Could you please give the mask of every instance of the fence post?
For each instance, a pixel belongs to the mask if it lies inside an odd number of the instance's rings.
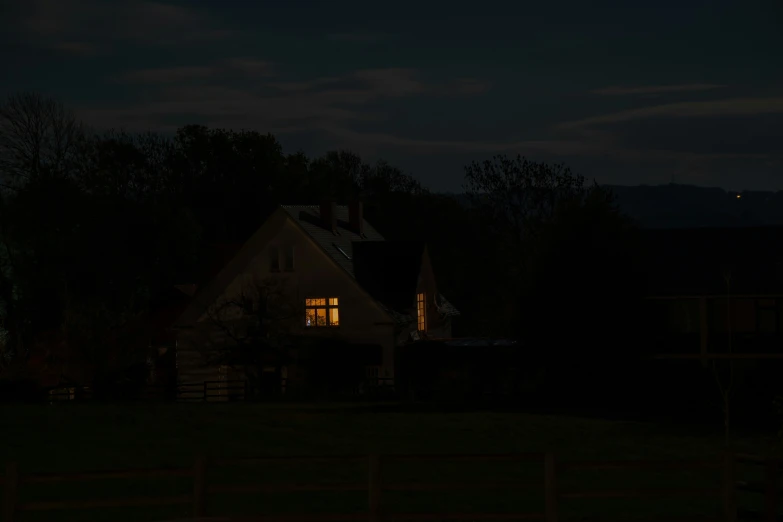
[[[4,522],[15,522],[15,514],[18,497],[19,476],[18,469],[18,465],[14,462],[9,462],[6,466],[5,478],[4,518]]]
[[[735,455],[730,452],[725,452],[723,460],[723,465],[722,490],[724,518],[725,522],[736,522],[737,518],[736,493],[736,480],[735,476],[736,460]]]
[[[194,475],[193,506],[193,517],[204,517],[206,513],[206,463],[204,457],[198,457],[195,462],[193,471]]]
[[[381,474],[380,457],[377,455],[369,455],[369,481],[368,485],[369,493],[369,522],[380,522],[381,516]]]
[[[545,516],[546,522],[557,522],[558,518],[557,511],[557,493],[556,464],[555,455],[551,453],[545,453],[544,469],[545,475]]]
[[[765,498],[765,522],[778,522],[777,510],[778,502],[778,490],[779,464],[776,459],[768,458],[765,471]]]

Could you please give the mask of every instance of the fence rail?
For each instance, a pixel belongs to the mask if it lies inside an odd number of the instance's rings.
[[[238,459],[195,459],[193,466],[185,468],[131,469],[69,473],[21,474],[17,464],[9,462],[0,483],[4,490],[4,522],[18,522],[19,513],[34,511],[89,509],[119,507],[191,505],[192,520],[232,521],[247,520],[315,521],[360,520],[378,522],[387,517],[396,520],[480,520],[529,519],[558,522],[561,500],[580,498],[654,498],[662,496],[712,496],[722,500],[723,512],[720,522],[737,522],[738,514],[766,522],[778,521],[777,507],[780,493],[778,483],[781,460],[741,454],[726,454],[722,460],[708,461],[557,461],[552,453],[520,453],[516,454],[407,455],[360,455],[269,457]],[[415,491],[532,489],[544,483],[544,511],[521,513],[396,513],[382,509],[382,492],[387,491]],[[301,492],[308,491],[367,491],[369,508],[363,513],[321,514],[286,514],[207,518],[207,502],[210,495],[223,493]],[[276,461],[334,462],[367,461],[367,480],[361,483],[327,484],[292,483],[213,485],[206,483],[207,468]],[[394,461],[434,461],[494,461],[543,463],[543,478],[534,481],[485,482],[391,483],[382,480],[382,463]],[[188,477],[193,479],[193,494],[185,495],[56,501],[18,502],[20,486],[28,484],[132,478],[155,479],[165,477]],[[610,470],[681,470],[706,469],[721,472],[722,484],[721,488],[690,488],[634,489],[591,491],[571,491],[558,489],[558,482],[563,472],[577,469]],[[764,487],[751,490],[765,494],[765,513],[736,509],[736,491],[751,485],[736,481],[735,474],[737,461],[765,465],[767,473]],[[679,520],[707,520],[703,517]]]
[[[130,400],[159,400],[167,398],[182,402],[227,401],[243,401],[255,396],[262,398],[284,398],[296,395],[296,387],[286,378],[276,379],[274,386],[268,389],[254,389],[247,380],[200,381],[189,383],[178,383],[172,386],[156,385],[146,385],[134,392],[122,394]],[[91,400],[95,398],[95,391],[90,386],[62,386],[44,390],[49,403]],[[353,397],[372,397],[379,394],[386,396],[393,388],[393,378],[371,377],[363,380],[358,388],[347,394]]]

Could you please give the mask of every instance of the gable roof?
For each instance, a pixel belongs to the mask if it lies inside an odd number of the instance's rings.
[[[243,246],[229,245],[217,249],[218,270],[210,264],[209,276],[204,285],[200,285],[191,301],[194,306],[188,307],[179,318],[179,323],[184,324],[194,320],[213,302],[236,275],[244,269],[258,251],[269,239],[269,221],[283,217],[292,221],[340,268],[351,278],[397,323],[409,323],[415,319],[405,311],[412,307],[424,245],[416,247],[406,242],[387,242],[365,219],[363,223],[363,234],[359,234],[348,226],[348,206],[335,206],[337,222],[336,235],[320,218],[319,206],[282,205]],[[387,285],[380,289],[377,283],[387,277],[396,279],[410,277],[412,286],[410,303],[403,305],[402,292],[391,293]],[[378,260],[381,251],[398,259],[405,264],[405,276],[398,274],[396,265],[383,264],[388,270],[370,267],[370,258]],[[439,311],[447,316],[459,315],[458,310],[439,294]],[[415,272],[411,269],[417,247],[421,248]],[[362,274],[360,281],[356,275],[356,266]],[[363,247],[370,244],[387,246]],[[391,254],[396,248],[401,249],[397,254]],[[356,252],[361,259],[356,264]]]
[[[732,294],[759,295],[783,295],[783,227],[764,227],[671,229],[643,230],[643,242],[647,264],[648,293],[654,296],[679,295],[725,295],[728,290],[723,274],[727,268],[731,272],[730,289]]]
[[[319,206],[284,205],[282,207],[289,215],[334,261],[351,275],[354,276],[353,247],[354,242],[375,241],[384,241],[384,237],[379,233],[364,219],[363,226],[363,235],[359,235],[356,231],[352,230],[348,223],[349,211],[347,206],[335,206],[335,210],[337,222],[337,236],[321,220]]]
[[[425,246],[422,242],[388,241],[364,219],[361,236],[349,226],[349,206],[335,206],[337,235],[320,219],[320,206],[284,205],[282,207],[310,238],[341,267],[398,322],[405,323],[415,319],[406,312],[412,306]],[[439,312],[449,317],[459,315],[459,311],[441,295],[438,295]]]

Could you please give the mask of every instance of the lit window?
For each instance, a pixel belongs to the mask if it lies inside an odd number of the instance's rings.
[[[417,330],[422,331],[422,332],[426,330],[426,317],[425,294],[420,292],[417,296]]]
[[[269,251],[270,271],[276,272],[280,270],[280,266],[279,253],[277,246],[270,246]]]
[[[339,307],[338,298],[310,298],[305,300],[305,318],[307,327],[316,327],[339,326]]]
[[[293,246],[288,246],[285,251],[284,262],[284,269],[287,271],[294,271],[294,250]]]

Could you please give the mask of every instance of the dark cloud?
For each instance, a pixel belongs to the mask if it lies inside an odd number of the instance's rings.
[[[684,84],[680,85],[657,85],[630,87],[615,86],[598,89],[591,91],[594,94],[613,96],[624,95],[653,94],[673,93],[694,92],[713,90],[723,87],[723,85],[709,84]]]
[[[181,46],[220,41],[237,37],[237,31],[218,25],[204,12],[195,8],[154,1],[115,0],[110,2],[94,0],[30,0],[24,4],[16,32],[19,38],[38,46],[71,54],[85,54],[85,50],[104,53],[115,51],[115,46],[125,44],[145,47],[166,46]]]
[[[328,40],[339,42],[370,44],[385,43],[397,39],[397,36],[387,33],[367,31],[354,31],[352,32],[333,33],[326,36]]]
[[[691,101],[648,106],[586,118],[579,120],[561,123],[557,128],[564,129],[576,129],[605,124],[612,124],[628,121],[657,118],[672,118],[726,116],[746,116],[783,113],[783,96],[773,96],[775,97],[722,99],[706,101]]]
[[[196,66],[178,66],[176,67],[158,68],[144,69],[129,71],[118,76],[117,81],[125,83],[139,83],[158,84],[175,83],[197,79],[201,79],[211,77],[217,73],[217,69],[212,67]]]
[[[369,2],[243,2],[144,0],[0,0],[4,5],[0,19],[0,56],[15,73],[0,86],[0,92],[34,88],[59,97],[95,126],[169,132],[186,123],[261,130],[279,135],[286,147],[304,147],[311,155],[339,147],[353,148],[371,159],[382,157],[394,161],[435,188],[458,189],[462,164],[498,153],[523,154],[540,161],[564,161],[589,177],[616,183],[687,181],[705,184],[743,182],[747,188],[772,184],[782,164],[777,144],[782,137],[783,69],[776,68],[774,16],[716,5],[707,21],[702,10],[683,6],[674,18],[667,9],[640,9],[632,2],[624,9],[601,10],[573,0],[561,5],[504,5],[502,11],[487,5],[454,5],[448,10],[418,2],[415,9],[393,9]],[[664,30],[667,38],[650,37]]]
[[[781,140],[781,129],[783,129],[783,113],[748,116],[718,116],[690,119],[685,118],[667,119],[655,119],[623,122],[613,128],[619,146],[638,149],[661,150],[707,155],[762,156],[783,154],[783,144]]]
[[[188,115],[182,123],[190,121],[207,121],[223,127],[252,127],[274,132],[300,132],[316,130],[336,134],[351,134],[350,122],[383,120],[393,116],[384,111],[383,100],[437,95],[456,91],[465,93],[465,84],[472,86],[481,82],[463,78],[435,83],[425,81],[416,70],[398,68],[357,70],[340,76],[295,80],[276,72],[274,65],[263,60],[246,58],[230,58],[208,66],[180,66],[149,69],[129,70],[114,76],[113,82],[127,84],[147,84],[154,88],[143,100],[121,106],[81,107],[80,112],[89,123],[96,126],[120,126],[133,129],[155,129],[171,121],[174,115]],[[229,75],[232,71],[247,77],[243,78]]]

